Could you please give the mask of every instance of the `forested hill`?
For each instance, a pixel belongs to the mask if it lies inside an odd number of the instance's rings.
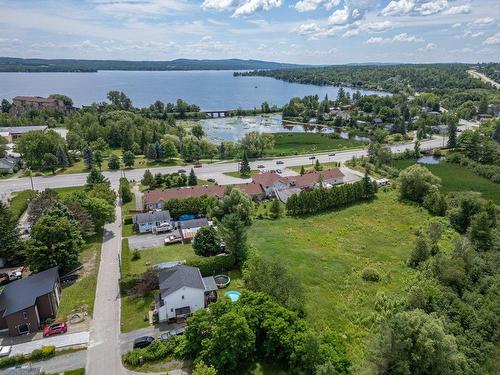
[[[221,60],[208,60],[178,59],[170,61],[132,61],[110,60],[90,60],[68,59],[31,59],[4,57],[0,57],[0,72],[95,72],[99,70],[156,71],[199,70],[239,70],[272,69],[290,69],[304,67],[306,65],[301,65],[255,60],[227,59]]]

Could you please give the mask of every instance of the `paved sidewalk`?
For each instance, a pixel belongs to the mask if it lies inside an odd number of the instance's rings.
[[[66,334],[58,335],[42,339],[15,345],[12,346],[11,355],[23,354],[27,354],[31,353],[34,349],[39,349],[43,346],[54,345],[58,349],[72,346],[83,345],[87,345],[89,341],[89,332],[78,332],[80,333]]]

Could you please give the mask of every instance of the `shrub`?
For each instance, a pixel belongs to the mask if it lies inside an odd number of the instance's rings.
[[[376,282],[380,281],[381,277],[377,270],[367,267],[368,268],[364,268],[362,272],[362,277],[365,281]]]
[[[137,260],[141,259],[141,257],[140,252],[136,249],[135,249],[132,254],[131,260],[133,261],[137,261]]]
[[[126,294],[140,282],[140,277],[136,276],[126,276],[128,277],[121,278],[119,283],[120,287],[120,292],[124,295]]]
[[[235,263],[234,255],[230,254],[222,256],[201,257],[193,259],[187,262],[187,265],[194,267],[198,267],[201,273],[204,277],[218,274],[228,270],[232,269]]]

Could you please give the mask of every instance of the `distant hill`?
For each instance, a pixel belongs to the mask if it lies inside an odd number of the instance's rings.
[[[217,60],[178,59],[170,61],[133,61],[111,60],[91,60],[69,59],[31,59],[4,57],[0,57],[0,72],[95,72],[99,70],[156,71],[208,70],[251,70],[274,69],[283,69],[304,68],[308,65],[289,64],[256,60],[231,59]]]

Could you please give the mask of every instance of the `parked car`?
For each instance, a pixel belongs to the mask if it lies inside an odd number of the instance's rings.
[[[208,178],[207,181],[213,183],[215,183],[217,181],[213,178]]]
[[[282,170],[280,169],[276,169],[276,173],[281,174],[282,172]]]
[[[150,336],[142,336],[144,337],[140,337],[134,340],[133,344],[133,348],[144,348],[148,346],[154,341],[154,337]]]
[[[10,346],[0,346],[0,357],[4,357],[9,356],[12,347]]]
[[[186,173],[186,170],[184,169],[179,169],[178,172],[180,174]]]
[[[265,168],[265,166],[261,164],[260,164],[256,167],[260,169]]]
[[[277,164],[279,165],[284,164],[284,162],[280,160],[276,161],[276,165]]]
[[[169,340],[176,335],[171,331],[167,331],[163,333],[157,338],[161,341],[165,341]]]
[[[164,241],[165,246],[166,245],[169,245],[175,243],[183,241],[181,240],[183,239],[179,236],[171,235],[167,237],[166,237]]]
[[[202,164],[194,164],[193,167],[196,168],[201,168],[202,166]]]
[[[46,337],[57,334],[67,333],[67,324],[64,322],[58,322],[48,326],[43,329],[43,336]]]
[[[309,160],[313,160],[317,158],[315,156],[311,156],[310,155]]]
[[[175,333],[176,337],[178,335],[183,335],[185,333],[185,329],[184,327],[180,327],[182,328],[175,329]]]
[[[327,155],[331,157],[332,157],[336,155],[336,153],[334,152]]]

